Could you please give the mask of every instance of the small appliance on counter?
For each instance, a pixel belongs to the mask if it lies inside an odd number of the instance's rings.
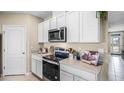
[[[55,55],[55,49],[53,45],[51,47],[50,45],[49,51],[50,55]]]
[[[54,55],[48,55],[43,57],[43,62],[42,60],[43,64],[43,73],[44,79],[52,81],[60,81],[60,63],[59,62],[64,59],[69,57],[69,52],[64,49],[60,48],[54,48],[55,49],[54,53],[55,51]],[[53,47],[52,46],[52,51],[50,52],[53,52]]]
[[[69,51],[69,60],[73,60],[74,58],[74,54],[75,50],[72,48],[68,48],[67,51]]]
[[[40,48],[38,52],[40,54],[44,54],[48,53],[48,48]]]

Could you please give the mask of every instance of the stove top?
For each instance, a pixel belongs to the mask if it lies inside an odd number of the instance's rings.
[[[47,59],[51,61],[58,62],[62,60],[64,58],[60,58],[53,55],[49,55],[45,56],[42,58]]]

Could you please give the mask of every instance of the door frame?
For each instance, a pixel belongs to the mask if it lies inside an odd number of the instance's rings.
[[[24,27],[24,32],[25,30],[24,36],[25,40],[24,38],[25,50],[24,48],[25,52],[25,73],[23,74],[26,74],[27,64],[27,50],[26,52],[27,44],[26,46],[27,38],[27,30],[26,25],[2,25],[2,35],[3,33],[2,42],[2,76],[5,76],[5,28],[8,27]]]

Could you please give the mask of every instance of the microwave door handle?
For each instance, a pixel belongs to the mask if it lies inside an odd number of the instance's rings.
[[[59,32],[59,40],[61,40],[60,33],[61,35],[61,29]]]

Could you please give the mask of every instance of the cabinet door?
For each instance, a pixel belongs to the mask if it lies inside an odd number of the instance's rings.
[[[60,81],[73,81],[73,75],[64,71],[60,71]]]
[[[34,59],[32,59],[32,71],[35,75],[36,73],[36,60]]]
[[[99,21],[99,17],[98,17],[96,12],[94,11],[85,11],[87,12],[82,12],[83,16],[82,17],[84,18],[81,18],[82,20],[81,19],[82,23],[81,25],[82,27],[81,31],[83,31],[82,35],[83,37],[81,41],[84,42],[92,42],[90,43],[95,42],[99,42],[100,40],[100,28],[99,30],[100,26],[99,28],[100,24]]]
[[[44,39],[43,34],[43,23],[39,23],[38,26],[38,41],[39,43],[43,42],[43,37]]]
[[[42,64],[41,66],[42,62],[37,60],[36,65],[36,73],[38,77],[42,78]]]
[[[64,14],[57,16],[56,20],[57,22],[57,24],[58,29],[60,27],[64,27],[65,25],[65,14]]]
[[[49,24],[49,20],[47,20],[43,22],[43,29],[44,35],[43,33],[44,37],[43,35],[44,39],[43,37],[43,42],[48,42],[48,36]]]
[[[76,76],[74,76],[74,81],[86,81],[86,80],[80,77]]]
[[[56,24],[56,17],[52,18],[50,20],[50,29],[55,29],[57,27]]]
[[[66,13],[66,19],[67,31],[67,35],[68,33],[67,38],[68,42],[79,42],[80,38],[79,36],[80,34],[79,35],[80,29],[80,19],[79,21],[80,13],[78,12],[70,12]]]

